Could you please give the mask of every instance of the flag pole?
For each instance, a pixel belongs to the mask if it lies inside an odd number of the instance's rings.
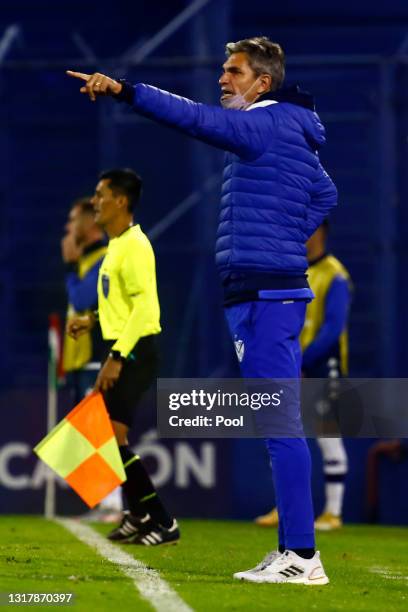
[[[48,339],[48,363],[47,386],[47,434],[57,425],[58,401],[58,396],[57,392],[58,384],[58,364],[60,348],[59,328],[60,330],[59,317],[55,314],[49,315]],[[56,488],[55,475],[49,468],[46,475],[45,504],[44,513],[46,518],[51,519],[55,517],[56,509]]]

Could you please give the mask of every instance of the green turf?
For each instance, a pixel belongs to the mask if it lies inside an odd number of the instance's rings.
[[[319,535],[318,546],[322,553],[325,569],[331,580],[330,584],[324,587],[296,585],[265,585],[243,583],[232,579],[232,573],[253,567],[275,543],[275,531],[242,522],[189,521],[183,520],[182,524],[182,541],[176,546],[150,548],[122,545],[125,550],[131,552],[138,558],[159,571],[189,605],[198,611],[243,610],[283,610],[290,612],[300,609],[307,610],[362,610],[372,612],[376,610],[408,610],[408,550],[406,529],[356,526],[346,527],[342,531]],[[390,569],[392,576],[402,575],[401,579],[389,579],[369,571],[373,567]],[[102,533],[106,528],[99,526]]]
[[[40,518],[26,517],[10,517],[0,516],[0,592],[26,592],[30,593],[73,592],[76,598],[74,606],[44,606],[36,605],[34,609],[59,609],[63,610],[104,612],[120,606],[121,611],[130,610],[139,612],[150,611],[151,607],[140,598],[131,581],[124,576],[120,570],[94,552],[61,527]],[[6,610],[12,608],[27,609],[13,605],[2,608]],[[124,601],[128,607],[123,606]]]
[[[323,587],[309,587],[294,585],[261,585],[238,582],[232,579],[233,571],[251,568],[274,545],[275,535],[273,531],[246,523],[234,522],[182,520],[182,539],[179,545],[153,548],[123,545],[123,549],[157,570],[192,608],[198,611],[215,611],[283,610],[290,612],[298,609],[327,611],[338,610],[364,611],[385,610],[408,610],[408,564],[407,529],[399,528],[349,526],[338,532],[319,535],[318,544],[331,583]],[[120,612],[137,612],[149,609],[146,603],[139,598],[133,584],[116,568],[78,541],[61,527],[38,518],[18,517],[1,517],[0,522],[0,591],[75,592],[77,600],[73,610],[112,610],[115,605],[120,605]],[[107,526],[93,525],[100,533],[106,532]],[[384,574],[372,572],[375,568]]]

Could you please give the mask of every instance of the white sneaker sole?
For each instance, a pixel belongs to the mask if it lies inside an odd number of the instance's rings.
[[[329,578],[325,575],[314,579],[307,579],[299,583],[309,586],[315,586],[313,585],[319,586],[326,585],[330,582]]]
[[[238,572],[233,574],[233,578],[238,580],[245,581],[252,581],[251,578],[251,574],[250,574],[246,572]]]
[[[279,581],[267,580],[260,578],[255,574],[250,574],[243,572],[238,572],[233,575],[233,578],[243,581],[260,584],[297,584],[311,586],[320,586],[328,584],[330,582],[329,578],[325,575],[313,579],[303,578],[294,578],[289,580]]]

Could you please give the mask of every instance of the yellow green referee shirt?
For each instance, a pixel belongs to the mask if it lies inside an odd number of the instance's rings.
[[[117,340],[111,349],[121,352],[122,357],[127,357],[140,338],[160,332],[160,308],[157,292],[155,262],[155,257],[151,244],[138,224],[130,227],[119,236],[110,240],[108,246],[106,255],[100,268],[98,280],[98,304],[99,320],[104,340]]]

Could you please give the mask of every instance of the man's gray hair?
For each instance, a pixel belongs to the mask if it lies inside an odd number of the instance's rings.
[[[231,54],[243,52],[247,54],[249,65],[257,76],[264,74],[269,74],[272,78],[272,85],[271,90],[277,90],[283,83],[285,76],[285,58],[283,50],[279,44],[271,41],[268,37],[254,37],[234,42],[227,43],[225,51],[228,58]]]

